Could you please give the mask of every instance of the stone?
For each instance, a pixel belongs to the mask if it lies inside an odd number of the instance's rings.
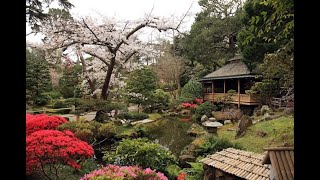
[[[253,124],[252,122],[252,118],[248,117],[250,116],[244,115],[243,115],[239,121],[239,122],[236,132],[236,138],[238,138],[244,135],[244,134],[248,127],[252,125]]]
[[[268,134],[266,132],[258,130],[256,134],[260,137],[264,137]]]
[[[208,117],[205,115],[204,114],[201,118],[201,122],[203,122],[208,121]]]
[[[210,117],[208,120],[211,122],[215,122],[217,120],[213,117]]]
[[[232,120],[225,120],[224,123],[224,125],[233,123],[230,121]]]
[[[182,115],[191,115],[191,111],[187,109],[183,109],[181,112]]]
[[[207,134],[206,130],[198,124],[197,123],[193,123],[190,128],[189,128],[187,132],[189,135],[194,137],[202,135]]]
[[[264,115],[266,113],[271,111],[271,110],[268,105],[262,105],[261,109],[260,110],[262,115]]]
[[[210,133],[216,133],[217,131],[217,127],[223,126],[224,125],[218,122],[214,122],[206,121],[201,124],[206,127],[207,131]]]
[[[236,129],[232,128],[227,128],[227,131],[236,131]]]
[[[290,108],[285,108],[283,112],[283,114],[288,115],[292,115],[294,112],[294,108],[292,107],[288,107]]]
[[[265,113],[263,118],[265,119],[263,120],[271,120],[273,118],[268,114],[270,113]]]
[[[180,157],[179,155],[179,160],[178,160],[180,167],[185,168],[191,168],[191,165],[186,162],[195,162],[196,158],[194,156],[190,155],[181,155]]]
[[[99,110],[96,112],[95,119],[94,117],[95,121],[99,122],[103,122],[110,119],[109,117],[109,113],[108,113],[103,110]]]

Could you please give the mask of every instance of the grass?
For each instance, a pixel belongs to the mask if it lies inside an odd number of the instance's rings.
[[[294,120],[293,116],[283,116],[276,119],[271,120],[258,123],[249,127],[246,133],[243,137],[236,139],[235,138],[236,131],[227,131],[228,128],[232,128],[236,129],[238,125],[234,124],[229,124],[222,127],[218,130],[219,137],[223,137],[229,139],[232,143],[237,143],[249,151],[260,153],[264,152],[263,148],[270,147],[281,146],[284,142],[288,143],[292,145],[294,144]],[[257,136],[257,131],[262,131],[268,134],[263,137]]]
[[[159,113],[151,113],[153,114],[148,114],[149,116],[149,118],[147,119],[156,120],[162,117]]]

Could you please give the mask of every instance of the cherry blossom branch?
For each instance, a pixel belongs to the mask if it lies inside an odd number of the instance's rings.
[[[105,60],[106,59],[96,54],[86,50],[84,50],[82,51],[92,56],[97,58],[107,65],[107,66],[111,65]]]

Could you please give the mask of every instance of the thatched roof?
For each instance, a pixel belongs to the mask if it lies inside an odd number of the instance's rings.
[[[270,165],[263,165],[262,163],[264,155],[232,148],[228,148],[221,151],[208,156],[200,161],[201,162],[208,165],[230,174],[232,174],[236,176],[244,179],[248,179],[265,180],[270,179],[269,177],[270,169]]]
[[[276,147],[274,148],[264,148],[266,149],[263,149],[268,151],[268,153],[264,158],[262,163],[265,164],[271,164],[274,171],[274,175],[276,179],[289,180],[293,180],[294,178],[294,148],[292,147]]]
[[[202,81],[206,80],[221,79],[239,78],[254,77],[255,77],[255,75],[251,73],[246,65],[246,64],[241,61],[240,62],[241,56],[235,56],[235,57],[227,61],[229,62],[229,63],[215,71],[207,75],[200,80]]]

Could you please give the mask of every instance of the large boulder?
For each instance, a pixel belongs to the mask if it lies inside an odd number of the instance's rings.
[[[187,132],[189,135],[194,137],[202,135],[207,134],[207,131],[202,127],[198,124],[197,123],[193,123]]]
[[[205,115],[204,114],[201,118],[201,122],[204,122],[209,120],[207,116]]]
[[[294,108],[292,107],[288,107],[290,108],[285,108],[283,112],[283,114],[288,115],[292,115],[294,112]]]
[[[264,114],[272,111],[269,107],[268,105],[262,105],[261,109],[260,110],[261,114],[264,115]]]
[[[230,121],[232,120],[225,120],[224,123],[224,125],[233,123]]]
[[[245,132],[249,126],[250,126],[254,123],[252,123],[252,118],[248,117],[250,116],[244,115],[243,115],[241,119],[240,118],[239,122],[236,132],[236,138],[242,137],[245,133]]]
[[[194,156],[190,155],[181,155],[180,157],[179,155],[179,160],[178,160],[180,167],[185,168],[191,168],[191,165],[186,162],[195,162],[196,158]]]

